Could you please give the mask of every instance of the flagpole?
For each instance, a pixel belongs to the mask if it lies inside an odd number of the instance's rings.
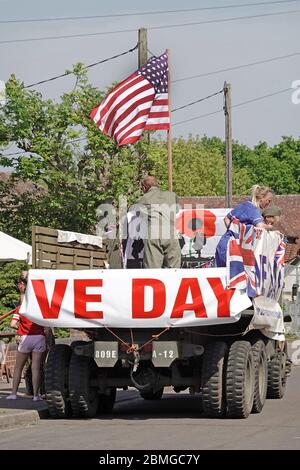
[[[170,115],[170,126],[168,132],[168,187],[169,191],[173,191],[173,179],[172,175],[173,171],[172,160],[172,142],[171,121],[171,112]],[[168,94],[169,110],[171,110],[171,88],[170,67],[170,49],[167,49],[168,65]]]

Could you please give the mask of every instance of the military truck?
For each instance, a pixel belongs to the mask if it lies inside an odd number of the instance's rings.
[[[51,417],[56,418],[74,417],[79,418],[91,418],[99,413],[111,413],[115,402],[117,389],[126,390],[130,387],[135,387],[145,401],[162,399],[165,387],[172,387],[176,393],[187,390],[192,394],[197,394],[200,399],[196,403],[197,411],[203,410],[206,416],[213,418],[247,418],[250,413],[260,413],[264,406],[266,398],[279,399],[284,396],[288,372],[286,345],[268,338],[256,330],[246,331],[253,315],[253,308],[242,311],[240,319],[236,323],[223,324],[222,319],[216,324],[203,326],[170,328],[136,328],[132,330],[123,328],[98,328],[84,329],[85,339],[73,341],[69,344],[54,344],[48,355],[45,372],[46,399]],[[33,227],[33,269],[103,269],[108,256],[106,244],[102,248],[74,243],[70,244],[57,242],[57,230],[40,227]]]

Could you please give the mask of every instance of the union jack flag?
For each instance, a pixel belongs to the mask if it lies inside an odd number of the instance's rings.
[[[253,249],[254,241],[254,226],[241,223],[238,219],[233,218],[229,227],[230,237],[227,249],[227,276],[229,288],[233,288],[246,291],[249,297],[254,297],[256,294],[255,267],[255,258]]]
[[[286,246],[284,239],[282,239],[279,245],[275,254],[275,261],[277,266],[279,267],[284,265],[284,258]]]

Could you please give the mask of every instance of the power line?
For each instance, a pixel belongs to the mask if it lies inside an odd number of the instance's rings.
[[[266,6],[276,4],[282,4],[299,2],[299,0],[277,0],[279,1],[263,2],[252,3],[238,4],[234,4],[222,6],[204,7],[189,9],[166,10],[162,10],[141,12],[125,13],[111,14],[101,15],[79,16],[61,17],[49,18],[27,19],[4,20],[0,20],[0,24],[22,23],[37,22],[65,21],[81,20],[86,19],[88,20],[93,19],[107,18],[139,16],[175,13],[181,13],[203,11],[217,10],[226,9],[246,7],[261,6]]]
[[[134,47],[126,51],[121,53],[102,60],[88,65],[83,67],[83,69],[88,69],[100,64],[104,63],[117,58],[125,55],[132,52],[137,49],[138,45],[137,43]],[[73,74],[73,71],[68,71],[64,73],[51,78],[40,81],[26,86],[24,86],[24,88],[28,88],[51,81],[67,76]]]
[[[192,118],[181,121],[174,123],[172,123],[172,127],[175,126],[188,122],[192,121],[206,117],[217,114],[221,112],[223,112],[223,108],[220,109],[215,111],[200,115],[196,116]]]
[[[206,20],[198,22],[187,23],[183,23],[167,25],[153,26],[147,27],[148,30],[153,30],[166,29],[198,25],[219,23],[228,22],[246,19],[252,19],[266,17],[270,17],[290,14],[299,13],[300,9],[295,10],[278,12],[244,16],[220,19]],[[102,35],[117,34],[121,33],[136,32],[136,28],[134,29],[130,29],[109,31],[105,31],[90,33],[86,33],[70,35],[50,36],[46,37],[30,38],[7,40],[1,40],[0,44],[18,43],[27,42],[39,41],[44,40],[52,40],[74,38],[88,37],[92,37]]]
[[[189,103],[180,107],[178,107],[172,110],[171,112],[175,112],[179,110],[181,110],[187,107],[189,107],[197,103],[202,102],[219,94],[223,93],[223,89],[219,91],[209,95],[205,97]]]
[[[284,93],[288,91],[291,91],[291,88],[288,88],[281,90],[271,93],[258,97],[241,102],[234,105],[232,105],[232,108],[240,107],[248,104],[268,98],[277,95]],[[184,123],[189,122],[209,116],[217,114],[224,111],[223,107],[221,109],[208,113],[200,115],[181,121],[177,122],[171,125],[174,126],[179,125]]]
[[[4,156],[2,157],[13,156],[28,153],[37,153],[33,151],[28,151],[22,150],[24,151],[20,151],[6,154],[1,155]],[[80,137],[82,138],[78,138],[70,140],[65,142],[67,144],[81,141],[86,140],[86,137]],[[0,151],[1,153],[1,149]]]
[[[271,93],[258,97],[242,102],[234,105],[232,105],[232,108],[240,107],[241,106],[258,101],[271,97],[277,95],[290,91],[291,93],[291,88],[285,88],[287,89],[280,90],[276,92]]]
[[[284,93],[291,90],[291,88],[288,88],[281,90],[250,99],[236,104],[231,107],[236,108],[255,102],[274,96]],[[176,126],[185,123],[189,122],[206,117],[218,114],[225,110],[221,107],[220,109],[207,113],[200,115],[181,121],[172,124],[172,126]],[[204,100],[221,93],[223,90],[220,91],[206,97],[193,102],[171,111],[173,112],[180,109],[184,107],[190,106],[196,103]],[[20,152],[16,152],[9,154],[3,154],[4,157],[8,156],[12,156],[25,153],[29,153],[31,152],[22,151]],[[68,143],[73,143],[77,141],[81,141],[86,139],[86,137],[75,139],[65,142]]]
[[[253,62],[241,65],[226,68],[220,69],[213,71],[200,74],[181,78],[172,81],[172,83],[175,83],[188,80],[192,80],[192,79],[205,77],[220,73],[225,72],[242,69],[248,67],[262,64],[293,57],[300,55],[300,51],[299,51],[297,52],[296,52],[284,55]]]

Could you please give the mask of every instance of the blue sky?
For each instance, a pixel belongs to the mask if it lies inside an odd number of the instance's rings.
[[[28,84],[62,73],[74,63],[80,61],[88,64],[129,49],[137,43],[137,30],[141,27],[195,22],[300,9],[300,1],[291,3],[255,6],[230,9],[154,15],[132,16],[69,21],[1,24],[0,41],[26,38],[132,29],[136,31],[91,37],[4,44],[0,44],[0,80],[7,80],[11,73]],[[300,27],[300,11],[289,15],[262,17],[222,23],[215,23],[164,29],[148,30],[148,48],[157,55],[169,47],[172,56],[171,75],[173,80],[293,53],[300,51],[299,31]],[[300,79],[300,55],[291,58],[190,80],[174,83],[172,89],[172,107],[177,107],[198,99],[221,89],[225,80],[232,83],[232,99],[234,104],[291,87],[292,82]],[[0,0],[0,19],[7,20],[35,18],[96,15],[217,6],[255,2],[260,0],[214,0],[188,0],[184,3],[178,0],[152,0],[151,4],[143,0],[126,2],[119,0],[114,1],[88,0],[81,2],[77,0],[53,0],[49,2],[38,0]],[[293,104],[291,99],[292,91],[233,109],[233,138],[252,147],[262,139],[272,145],[278,143],[283,135],[299,137],[300,105]],[[93,68],[89,72],[89,77],[93,84],[101,89],[110,85],[112,81],[123,79],[137,68],[137,53],[126,56]],[[224,122],[223,113],[173,126],[173,136],[203,135],[224,137]],[[222,95],[173,114],[173,124],[222,108]],[[58,99],[60,95],[74,86],[74,77],[67,77],[35,87],[46,97]]]

